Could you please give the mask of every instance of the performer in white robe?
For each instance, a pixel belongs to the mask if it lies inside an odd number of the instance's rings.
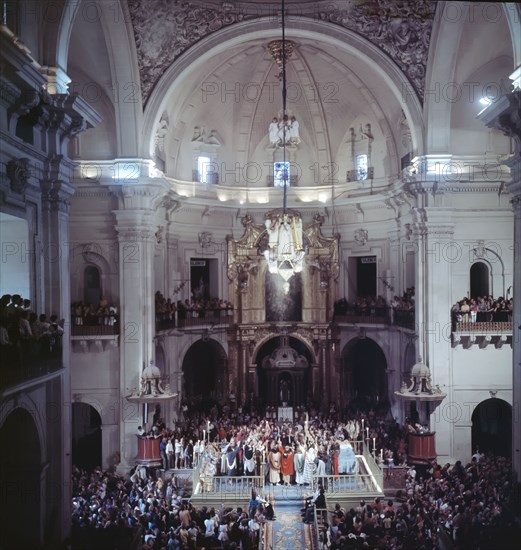
[[[279,122],[277,118],[278,117],[274,117],[269,125],[269,131],[268,129],[270,145],[271,144],[273,146],[277,146],[280,140],[279,137]]]
[[[316,469],[315,461],[317,454],[314,445],[311,445],[307,450],[305,454],[304,470],[303,475],[304,484],[311,484],[313,475]]]
[[[295,479],[297,485],[302,485],[304,482],[304,475],[303,477],[305,460],[304,455],[304,449],[299,445],[294,455]]]
[[[338,460],[339,464],[339,474],[349,474],[357,472],[357,459],[355,454],[349,442],[345,441],[341,441],[339,449],[339,456]]]
[[[290,120],[289,129],[289,140],[290,144],[297,145],[300,143],[299,128],[299,122],[297,121],[295,116],[292,116]]]

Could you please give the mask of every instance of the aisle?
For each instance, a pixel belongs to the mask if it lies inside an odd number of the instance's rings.
[[[267,532],[267,550],[311,550],[313,547],[311,525],[305,525],[302,520],[301,511],[304,496],[310,492],[309,489],[304,489],[301,487],[289,487],[277,486],[270,489],[276,520],[269,522],[270,527]]]

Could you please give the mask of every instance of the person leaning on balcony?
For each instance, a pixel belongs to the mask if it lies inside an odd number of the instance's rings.
[[[460,303],[460,310],[462,317],[462,322],[468,323],[469,319],[470,307],[469,302],[467,298],[464,298]]]

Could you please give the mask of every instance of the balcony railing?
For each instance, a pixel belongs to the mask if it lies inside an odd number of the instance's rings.
[[[98,336],[104,336],[119,335],[119,321],[117,315],[101,315],[93,317],[71,316],[71,336],[79,336],[83,337]]]
[[[364,307],[354,306],[348,306],[341,309],[335,309],[334,320],[341,323],[374,324],[394,325],[410,329],[414,329],[415,325],[415,314],[414,310],[399,310],[389,307],[384,307],[368,306]]]
[[[1,346],[0,351],[0,355],[2,363],[0,378],[0,388],[4,388],[42,376],[61,369],[62,365],[62,335],[58,334],[50,336],[42,336],[39,340],[29,339],[20,340],[16,345],[10,344]]]
[[[174,313],[156,313],[156,332],[176,328],[183,329],[193,327],[198,327],[208,325],[224,325],[233,323],[233,309],[210,308],[208,309],[178,311]]]

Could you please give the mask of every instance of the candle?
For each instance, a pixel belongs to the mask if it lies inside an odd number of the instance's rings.
[[[205,430],[203,430],[203,440],[205,440],[206,434]]]
[[[376,439],[374,436],[373,438],[373,447],[374,451],[376,448],[375,441],[376,443]]]
[[[364,428],[364,420],[362,417],[362,431]]]
[[[383,449],[380,449],[380,459],[383,460]]]
[[[367,438],[369,441],[369,428],[367,426],[366,430]]]

